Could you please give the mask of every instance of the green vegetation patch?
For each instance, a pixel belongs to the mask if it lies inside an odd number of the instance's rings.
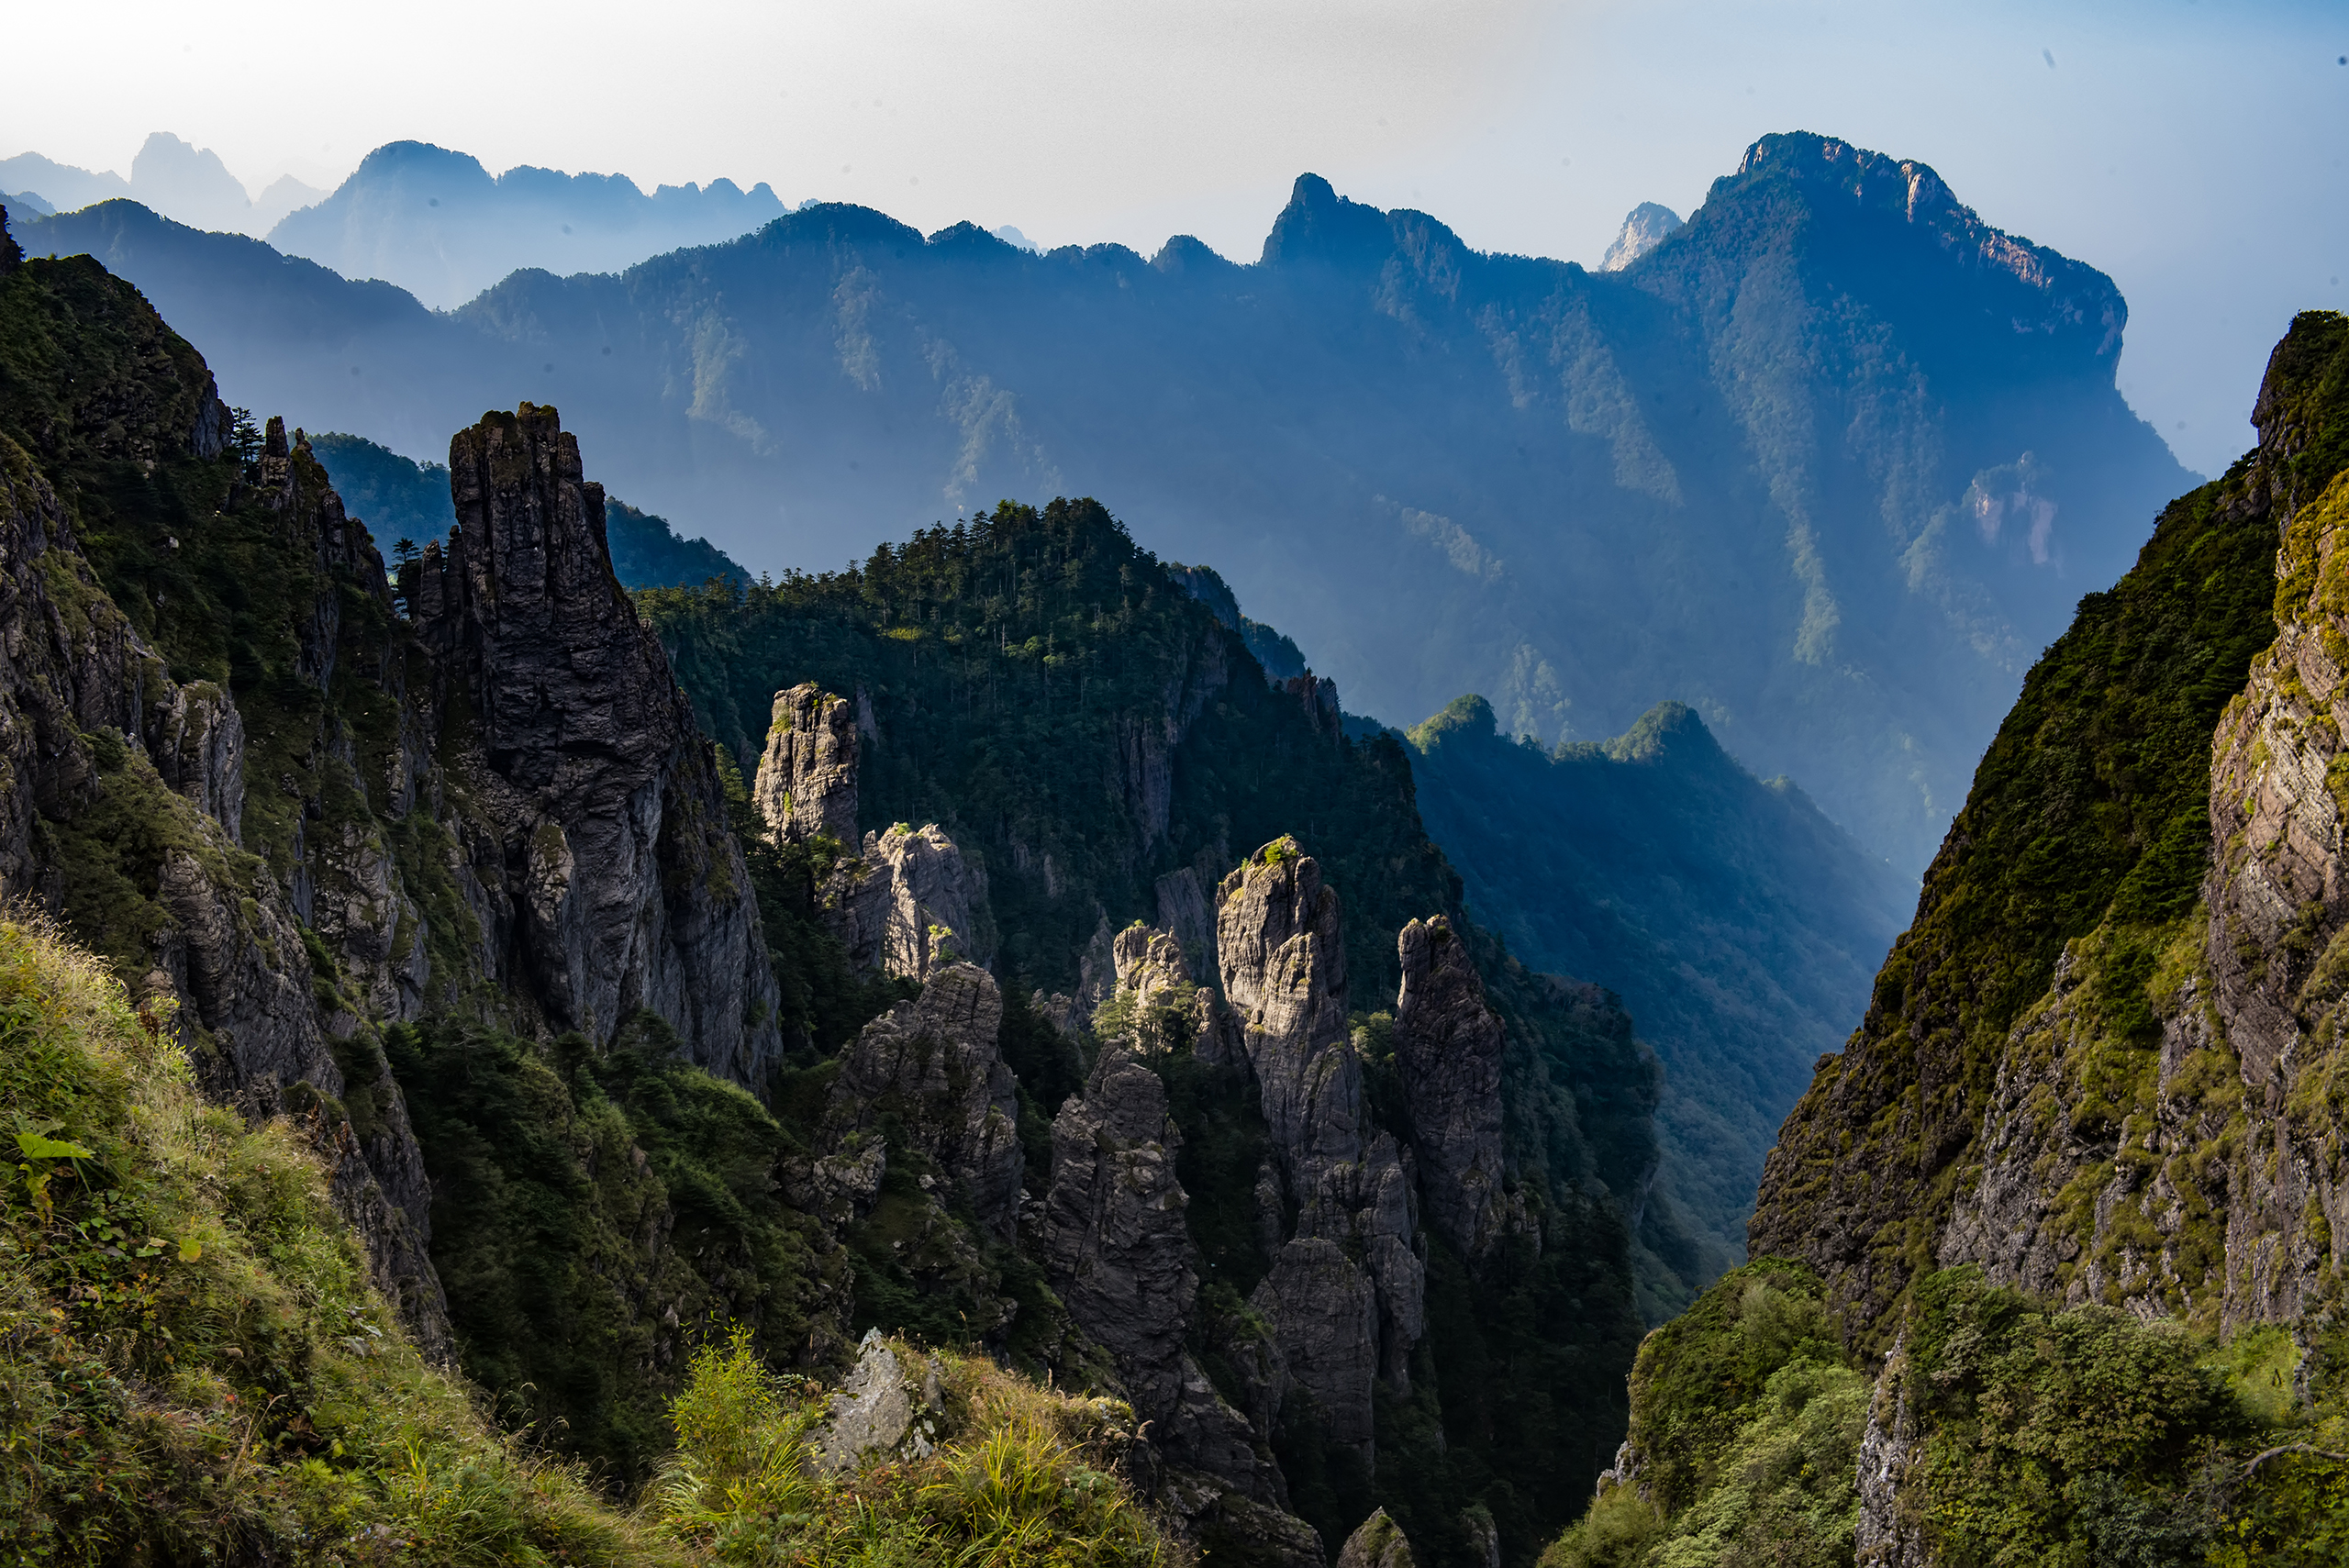
[[[530,1459],[484,1424],[459,1384],[422,1362],[368,1283],[353,1236],[328,1204],[325,1174],[297,1128],[282,1120],[250,1129],[231,1111],[204,1104],[165,1017],[134,1011],[106,964],[36,923],[0,920],[0,1132],[11,1155],[0,1212],[0,1558],[21,1563],[191,1562],[236,1553],[254,1561],[464,1563],[643,1562],[675,1559],[650,1532],[605,1508],[571,1472]]]
[[[603,1053],[574,1034],[544,1048],[494,1029],[445,1021],[392,1028],[385,1037],[433,1185],[432,1258],[447,1291],[464,1372],[493,1394],[509,1423],[532,1426],[557,1450],[592,1461],[616,1482],[632,1485],[646,1479],[668,1442],[662,1421],[695,1339],[717,1320],[741,1324],[764,1351],[787,1363],[803,1358],[829,1292],[846,1288],[841,1259],[776,1190],[773,1171],[795,1142],[756,1099],[678,1059],[674,1035],[645,1015]]]
[[[1768,1258],[1729,1273],[1642,1345],[1631,1380],[1632,1475],[1607,1482],[1583,1518],[1543,1553],[1543,1568],[1681,1568],[1685,1564],[1850,1564],[1859,1511],[1856,1451],[1867,1419],[1870,1380],[1851,1365],[1825,1307],[1822,1282],[1802,1265]]]
[[[813,1439],[828,1407],[823,1389],[803,1379],[775,1377],[745,1333],[695,1352],[688,1381],[671,1409],[678,1446],[655,1491],[662,1526],[721,1563],[754,1565],[986,1563],[1034,1568],[1156,1568],[1189,1558],[1122,1477],[1125,1454],[1136,1438],[1130,1410],[1116,1400],[1070,1398],[1005,1373],[984,1358],[926,1351],[902,1340],[888,1344],[904,1367],[928,1367],[938,1379],[941,1409],[926,1419],[938,1438],[929,1452],[903,1460],[881,1454],[838,1478],[811,1473]]]

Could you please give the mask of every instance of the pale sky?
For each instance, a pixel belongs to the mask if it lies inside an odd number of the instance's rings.
[[[466,150],[497,172],[517,163],[628,173],[641,185],[727,177],[781,195],[862,201],[930,231],[959,219],[1018,226],[1043,246],[1117,240],[1147,253],[1178,231],[1252,261],[1295,175],[1311,169],[1358,200],[1428,210],[1475,247],[1596,261],[1629,207],[1653,199],[1687,215],[1753,139],[1771,130],[1810,129],[1932,164],[1984,218],[2108,271],[2132,306],[2121,385],[2191,467],[2215,473],[2251,441],[2245,417],[2267,350],[2297,307],[2349,308],[2349,5],[2171,0],[2071,4],[1549,0],[1032,1],[862,0],[856,5],[699,0],[524,8],[423,0],[233,14],[131,0],[106,6],[17,8],[0,149],[124,172],[149,131],[165,129],[216,150],[255,192],[284,172],[329,186],[373,146],[405,137]]]

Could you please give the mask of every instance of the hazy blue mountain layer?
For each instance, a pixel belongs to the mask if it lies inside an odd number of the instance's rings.
[[[1254,266],[1238,266],[1180,236],[1149,260],[1116,245],[1030,255],[965,224],[930,237],[852,206],[810,206],[729,244],[663,256],[613,277],[518,273],[449,317],[228,238],[191,235],[118,205],[24,225],[29,250],[92,250],[209,345],[231,395],[416,451],[490,403],[558,401],[623,489],[695,523],[751,567],[830,565],[913,525],[1015,495],[1115,495],[1138,535],[1167,557],[1213,561],[1244,599],[1299,639],[1369,712],[1426,714],[1465,689],[1487,694],[1504,728],[1555,740],[1616,734],[1658,700],[1685,700],[1758,773],[1798,775],[1827,812],[1907,871],[1926,861],[2023,668],[2080,596],[2123,569],[2158,501],[2191,481],[2113,387],[2126,306],[2104,274],[1985,225],[1928,170],[1808,134],[1764,139],[1686,223],[1621,272],[1472,251],[1431,217],[1346,203],[1318,177],[1302,178]]]
[[[405,540],[417,548],[444,539],[454,518],[448,467],[435,462],[417,462],[367,439],[340,432],[310,438],[312,448],[348,506],[388,546]],[[747,584],[751,577],[739,564],[704,539],[681,538],[668,520],[607,497],[606,531],[615,575],[626,588],[696,586],[713,578]]]
[[[268,235],[278,250],[321,262],[346,276],[390,280],[435,307],[457,306],[518,269],[539,266],[559,272],[609,272],[674,249],[735,239],[781,216],[786,207],[763,182],[747,192],[722,177],[705,185],[660,186],[649,195],[623,174],[576,173],[520,165],[495,177],[472,156],[420,142],[401,141],[376,148],[330,195],[283,218]]]
[[[1864,851],[1787,780],[1760,781],[1726,754],[1691,708],[1662,704],[1615,740],[1544,748],[1498,735],[1489,704],[1469,695],[1408,731],[1419,807],[1430,832],[1462,874],[1467,906],[1532,966],[1587,977],[1620,993],[1666,1070],[1659,1129],[1664,1152],[1642,1242],[1658,1250],[1692,1249],[1662,1258],[1673,1277],[1708,1280],[1742,1262],[1755,1185],[1777,1125],[1808,1084],[1816,1057],[1838,1049],[1865,1007],[1874,973],[1914,898],[1904,876]]]
[[[213,150],[197,148],[169,132],[151,132],[134,161],[129,180],[109,171],[91,171],[57,162],[35,151],[0,161],[0,189],[19,191],[38,196],[43,216],[114,199],[134,199],[172,218],[201,229],[263,235],[285,215],[327,195],[288,174],[274,181],[255,200]]]

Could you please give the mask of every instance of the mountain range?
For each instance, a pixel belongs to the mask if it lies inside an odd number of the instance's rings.
[[[2078,599],[2125,567],[2143,517],[2190,480],[2113,388],[2126,306],[2103,274],[1985,224],[1928,169],[1815,135],[1765,137],[1686,222],[1617,272],[1474,251],[1426,214],[1366,208],[1305,176],[1254,263],[1238,265],[1180,236],[1148,259],[1116,245],[1029,254],[965,224],[927,237],[863,207],[807,206],[739,239],[658,257],[614,276],[518,272],[449,315],[242,239],[195,233],[117,203],[21,226],[33,250],[98,255],[207,344],[233,397],[419,454],[482,406],[527,395],[560,403],[624,489],[756,571],[822,565],[927,521],[974,515],[1005,495],[1105,494],[1168,557],[1212,561],[1252,607],[1307,646],[1366,712],[1408,717],[1481,690],[1506,729],[1559,741],[1620,734],[1658,700],[1686,701],[1757,774],[1795,776],[1831,816],[1905,872],[1921,868],[2021,673]]]
[[[436,309],[457,306],[518,269],[612,272],[668,250],[735,238],[783,215],[786,207],[763,182],[745,192],[729,180],[658,187],[649,195],[627,177],[518,166],[494,176],[473,157],[421,142],[395,141],[375,149],[330,194],[284,175],[253,199],[216,153],[160,131],[150,135],[134,160],[130,177],[61,164],[33,151],[0,161],[0,197],[24,217],[66,212],[124,198],[192,228],[265,238],[281,252],[319,261],[348,278],[390,281]]]

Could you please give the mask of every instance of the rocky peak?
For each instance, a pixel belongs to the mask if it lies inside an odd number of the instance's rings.
[[[1402,978],[1395,1021],[1395,1055],[1420,1173],[1420,1188],[1435,1226],[1465,1258],[1480,1258],[1500,1233],[1507,1204],[1503,1191],[1503,1119],[1500,1087],[1504,1037],[1502,1024],[1486,1005],[1484,988],[1464,944],[1442,916],[1410,921],[1397,936]]]
[[[1008,1240],[1017,1214],[1023,1159],[1017,1133],[1017,1081],[999,1052],[1002,996],[993,977],[974,965],[955,961],[931,973],[918,1000],[900,1003],[871,1023],[843,1052],[824,1118],[825,1141],[835,1150],[878,1129],[883,1117],[895,1117],[908,1147],[962,1186],[984,1229]]]
[[[1598,271],[1605,272],[1620,272],[1653,250],[1684,224],[1682,218],[1669,208],[1653,202],[1639,204],[1625,218],[1617,236],[1604,254]]]
[[[1310,1193],[1328,1166],[1358,1157],[1363,1141],[1361,1072],[1350,1040],[1345,960],[1338,895],[1322,883],[1319,863],[1286,835],[1263,847],[1224,879],[1218,891],[1218,949],[1220,972],[1262,1090],[1264,1114],[1291,1193]]]
[[[1174,1170],[1181,1142],[1160,1080],[1127,1046],[1105,1044],[1081,1094],[1064,1102],[1052,1124],[1052,1176],[1044,1207],[1041,1247],[1048,1275],[1078,1325],[1113,1353],[1138,1416],[1163,1423],[1172,1416],[1181,1395],[1184,1340],[1198,1284],[1184,1211],[1188,1202]]]
[[[1407,1537],[1382,1507],[1376,1509],[1346,1539],[1333,1568],[1416,1568],[1416,1561]]]
[[[855,710],[847,699],[823,693],[814,683],[807,683],[775,694],[770,728],[753,787],[753,803],[771,831],[786,840],[826,835],[847,846],[856,843],[858,727]]]
[[[994,959],[996,933],[987,904],[987,882],[984,869],[965,859],[956,843],[935,823],[914,828],[900,822],[884,833],[865,833],[860,860],[843,868],[827,895],[830,918],[855,966],[918,981],[925,981],[938,965],[960,960],[985,966]]]
[[[1270,1321],[1290,1380],[1326,1424],[1331,1440],[1370,1462],[1375,1451],[1372,1385],[1381,1377],[1400,1393],[1409,1389],[1408,1353],[1423,1329],[1424,1270],[1415,1247],[1410,1171],[1394,1138],[1374,1129],[1349,1026],[1339,901],[1293,837],[1265,845],[1224,880],[1219,891],[1219,953],[1246,1054],[1257,1079],[1276,1167],[1258,1189],[1269,1237],[1283,1237],[1251,1304]]]
[[[608,1041],[638,1008],[650,1008],[674,1027],[696,1064],[762,1090],[780,1053],[775,988],[745,863],[730,833],[713,763],[658,641],[640,623],[609,566],[602,486],[585,480],[577,442],[550,408],[524,403],[515,414],[493,413],[452,439],[449,467],[457,518],[445,555],[423,562],[411,598],[418,635],[436,658],[440,705],[470,721],[441,726],[452,741],[440,760],[491,838],[482,896],[502,947],[488,967],[521,981],[550,1029],[578,1029]]]

